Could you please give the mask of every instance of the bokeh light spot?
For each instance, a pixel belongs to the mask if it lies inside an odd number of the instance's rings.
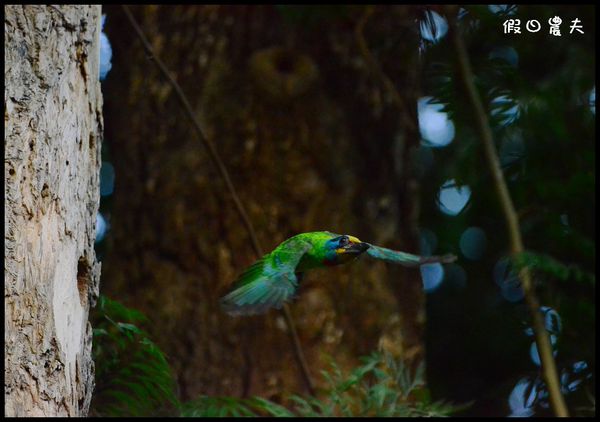
[[[588,366],[586,362],[584,361],[579,361],[574,363],[572,369],[575,374],[578,374],[582,372],[588,368]]]
[[[491,116],[497,120],[499,125],[503,127],[510,125],[516,121],[520,114],[519,106],[517,102],[513,99],[507,95],[501,95],[494,98],[491,102]]]
[[[444,147],[451,143],[455,135],[455,130],[454,123],[449,119],[448,114],[442,111],[443,105],[438,103],[432,104],[433,97],[427,96],[418,99],[418,119],[421,136],[425,146],[434,147]]]
[[[446,214],[453,216],[458,215],[465,207],[470,199],[471,193],[469,186],[465,185],[461,186],[457,186],[455,180],[452,179],[445,182],[440,189],[438,193],[438,201],[440,210]]]
[[[443,38],[446,34],[448,30],[448,24],[445,18],[439,14],[434,11],[427,10],[425,13],[428,19],[421,21],[420,26],[421,37],[426,40],[431,42],[436,43]]]
[[[444,276],[444,269],[441,263],[431,263],[429,264],[425,264],[420,266],[420,270],[424,289],[426,293],[430,293],[436,290],[441,284],[443,280]]]
[[[104,80],[112,67],[111,58],[112,60],[112,49],[108,38],[104,32],[100,32],[100,47],[99,51],[100,56],[99,61],[99,80]],[[102,15],[101,20],[101,29],[103,30],[106,19],[106,15]]]
[[[103,240],[109,228],[109,226],[102,214],[98,211],[96,218],[96,237],[95,242],[97,243]]]
[[[499,15],[515,15],[518,9],[517,5],[488,5],[488,9],[493,13]]]
[[[534,415],[533,406],[535,403],[537,392],[535,384],[528,378],[522,378],[517,383],[511,392],[508,399],[509,406],[511,410],[511,414],[508,416],[517,417],[528,417]]]
[[[553,334],[559,334],[562,330],[562,324],[560,316],[556,310],[547,306],[543,306],[539,309],[544,315],[545,327],[547,331]]]
[[[538,351],[536,342],[533,342],[530,347],[530,356],[533,363],[540,367],[541,363]],[[557,336],[551,334],[550,336],[550,340],[553,347],[553,354],[555,357],[557,354],[557,350],[554,349],[554,347],[556,344],[557,340]]]

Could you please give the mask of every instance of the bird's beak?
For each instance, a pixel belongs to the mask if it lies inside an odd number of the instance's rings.
[[[356,239],[356,241],[351,240],[351,241],[347,246],[343,248],[343,253],[359,255],[366,251],[370,246],[368,243],[358,241],[358,239]]]

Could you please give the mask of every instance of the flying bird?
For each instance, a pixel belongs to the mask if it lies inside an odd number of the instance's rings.
[[[364,242],[353,236],[347,235],[340,235],[325,231],[319,231],[298,234],[284,241],[271,252],[265,255],[245,270],[233,285],[229,293],[219,300],[223,310],[232,316],[260,314],[273,307],[279,309],[288,301],[294,297],[304,273],[309,270],[342,264],[352,261],[364,253],[373,258],[396,264],[412,267],[434,262],[445,263],[453,262],[457,258],[453,255],[435,256],[424,257],[380,247]]]

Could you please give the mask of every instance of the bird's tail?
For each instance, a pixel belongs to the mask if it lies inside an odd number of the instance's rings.
[[[429,263],[449,263],[453,262],[458,258],[454,255],[448,254],[441,256],[431,256],[425,257],[399,251],[392,250],[387,248],[370,245],[369,249],[367,249],[366,254],[373,258],[381,260],[390,263],[404,265],[402,266],[414,267]]]
[[[456,255],[450,254],[444,254],[446,255],[437,256],[421,257],[420,256],[421,260],[420,264],[431,263],[440,263],[447,264],[456,261],[457,257]]]

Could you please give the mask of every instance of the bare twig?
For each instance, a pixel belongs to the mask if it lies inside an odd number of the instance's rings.
[[[161,72],[172,86],[178,98],[191,121],[200,140],[208,151],[210,157],[224,181],[229,192],[234,202],[237,211],[250,237],[253,248],[258,258],[264,255],[263,250],[260,245],[253,226],[237,193],[230,178],[229,174],[216,149],[212,143],[204,134],[200,124],[187,98],[179,85],[170,73],[163,62],[155,55],[152,47],[127,6],[122,6],[124,12],[136,33],[149,57],[155,62]],[[298,337],[293,318],[288,307],[285,303],[282,312],[289,330],[295,357],[307,389],[311,395],[315,394],[314,388]]]
[[[516,255],[524,251],[524,248],[520,231],[518,217],[505,181],[495,147],[491,130],[484,107],[474,84],[474,77],[464,42],[454,21],[450,19],[450,27],[457,56],[459,73],[476,118],[475,120],[480,137],[483,143],[485,155],[492,174],[494,184],[505,218],[510,239],[512,255]],[[557,416],[566,417],[568,412],[561,390],[555,362],[549,337],[544,322],[530,273],[528,268],[524,267],[520,272],[520,277],[525,296],[525,300],[531,313],[537,346],[540,356],[544,375],[548,388],[552,408]]]

